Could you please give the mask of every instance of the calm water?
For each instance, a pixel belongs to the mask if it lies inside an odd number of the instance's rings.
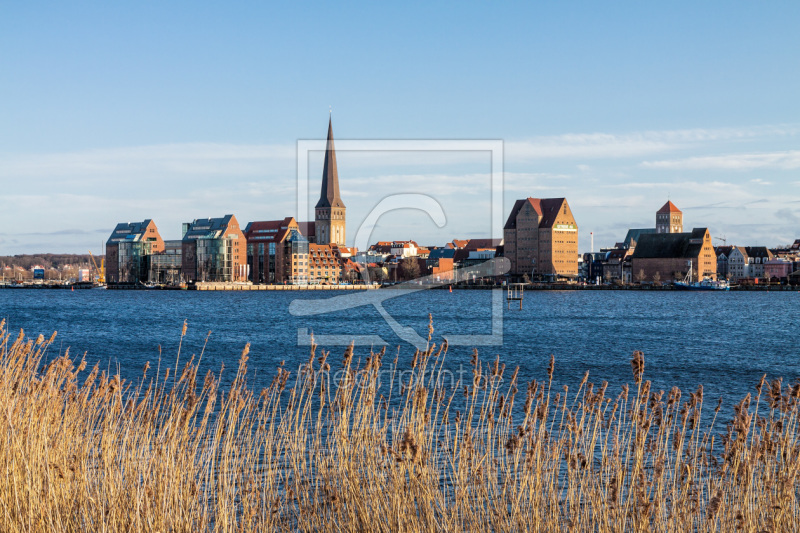
[[[685,293],[622,291],[527,292],[523,310],[503,311],[503,345],[477,347],[484,361],[499,355],[509,368],[521,366],[520,379],[545,378],[550,353],[556,356],[556,381],[574,387],[588,369],[593,383],[608,380],[615,392],[622,383],[631,382],[630,357],[633,350],[643,350],[646,360],[645,377],[653,381],[655,390],[677,385],[686,391],[702,383],[708,400],[722,395],[732,402],[752,390],[764,372],[771,378],[781,376],[786,384],[800,377],[798,350],[798,311],[800,293]],[[146,361],[156,364],[160,346],[166,363],[174,363],[183,320],[188,320],[189,328],[182,354],[200,354],[208,332],[212,331],[203,358],[203,367],[217,369],[223,364],[232,371],[245,342],[251,342],[250,373],[258,385],[267,383],[282,359],[291,370],[308,358],[308,347],[298,345],[298,328],[306,328],[318,335],[381,335],[393,350],[400,346],[400,366],[409,361],[414,349],[397,337],[372,305],[310,317],[293,316],[288,310],[294,299],[325,299],[342,292],[248,292],[0,290],[0,313],[11,331],[23,328],[30,337],[59,331],[50,357],[69,348],[72,354],[86,354],[90,362],[98,361],[132,379],[138,376]],[[427,336],[428,312],[434,315],[435,341],[451,334],[491,334],[491,297],[489,291],[424,291],[387,300],[383,306],[399,323]],[[453,371],[468,367],[471,347],[452,347],[448,364]],[[344,347],[332,346],[333,361]],[[369,349],[361,346],[355,353],[363,357]]]

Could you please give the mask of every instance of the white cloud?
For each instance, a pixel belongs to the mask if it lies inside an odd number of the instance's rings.
[[[271,165],[280,162],[284,166],[294,168],[295,148],[289,145],[245,145],[202,143],[186,143],[93,150],[65,153],[9,155],[0,157],[0,178],[53,177],[78,177],[83,180],[101,177],[106,179],[110,176],[136,176],[143,179],[150,176],[177,175],[201,176],[230,174],[243,175],[265,174]]]
[[[700,143],[751,139],[761,137],[778,137],[791,136],[800,133],[800,125],[779,125],[743,128],[693,129],[637,132],[624,134],[601,133],[579,134],[569,134],[534,138],[528,141],[506,143],[505,148],[508,158],[526,160],[537,159],[574,158],[595,159],[628,158],[689,148]]]
[[[504,217],[515,198],[567,196],[583,229],[595,231],[596,248],[623,238],[625,228],[649,224],[656,209],[670,196],[687,214],[687,226],[712,226],[730,235],[750,238],[755,235],[735,228],[745,207],[754,223],[768,216],[766,211],[779,212],[785,226],[774,236],[790,234],[795,211],[782,211],[794,198],[776,194],[764,185],[792,183],[768,171],[800,168],[800,150],[778,151],[800,128],[792,125],[731,129],[707,129],[555,135],[505,143]],[[76,252],[98,244],[94,235],[50,236],[53,229],[113,227],[119,221],[154,218],[166,237],[177,238],[181,223],[199,217],[234,213],[242,223],[294,215],[296,206],[296,145],[188,143],[44,154],[0,154],[0,227],[14,228],[2,237],[3,254],[25,249],[63,251],[67,243]],[[418,215],[403,211],[382,220],[379,238],[393,238],[400,234],[428,243],[445,242],[454,236],[485,233],[491,163],[489,152],[454,150],[434,151],[372,151],[337,150],[342,193],[348,208],[348,226],[354,227],[384,195],[400,192],[424,192],[439,200],[447,210],[448,226],[435,231],[424,217],[418,221],[420,235],[407,235],[406,222]],[[685,170],[715,168],[737,170],[736,179],[688,179],[676,171],[675,181],[666,181],[660,169]],[[314,179],[322,172],[322,151],[309,155],[309,175]],[[309,193],[315,200],[319,184],[312,183]],[[16,233],[33,233],[24,239],[16,239]],[[771,152],[758,152],[769,141]],[[581,229],[581,247],[587,244]]]
[[[776,169],[785,170],[800,169],[800,150],[765,153],[735,154],[711,156],[703,156],[672,160],[646,161],[640,164],[643,168],[664,169],[677,169],[708,170],[713,169],[730,170]]]

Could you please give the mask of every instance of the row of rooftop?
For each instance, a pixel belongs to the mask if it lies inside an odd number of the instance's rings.
[[[419,246],[414,240],[381,241],[362,251],[346,246],[346,207],[341,197],[332,126],[329,122],[320,196],[314,210],[314,222],[298,222],[292,217],[267,221],[250,222],[242,229],[233,214],[218,218],[197,219],[184,226],[180,241],[163,241],[153,220],[119,224],[106,243],[107,278],[110,283],[152,283],[230,282],[280,284],[336,283],[360,279],[385,280],[414,279],[428,274],[435,281],[458,281],[499,274],[511,280],[567,281],[605,279],[653,281],[690,277],[693,281],[732,275],[743,279],[764,274],[756,265],[770,265],[771,257],[757,255],[749,248],[731,247],[724,262],[712,245],[709,229],[701,227],[684,233],[682,212],[669,200],[656,212],[655,227],[634,229],[613,249],[581,256],[578,250],[578,224],[566,198],[524,198],[516,201],[504,224],[502,239],[454,240],[444,246]],[[507,269],[487,272],[478,266],[494,257],[505,257]]]
[[[703,278],[723,279],[740,284],[757,284],[759,280],[784,283],[800,281],[800,238],[789,245],[778,247],[725,245],[713,247],[707,228],[695,228],[689,233],[683,233],[683,213],[669,200],[657,213],[657,228],[643,228],[629,229],[624,239],[613,247],[583,255],[583,271],[586,279],[610,282],[629,283],[637,281],[670,281],[681,280],[691,273],[695,280]],[[648,258],[644,265],[641,258]]]

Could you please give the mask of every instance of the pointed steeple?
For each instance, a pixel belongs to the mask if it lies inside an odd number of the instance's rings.
[[[334,207],[341,208],[345,207],[340,197],[336,159],[331,119],[329,117],[329,125],[327,137],[327,143],[323,171],[321,191],[320,198],[315,208],[327,208]]]

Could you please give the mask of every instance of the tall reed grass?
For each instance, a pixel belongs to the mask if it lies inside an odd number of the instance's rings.
[[[447,353],[446,342],[416,353],[398,394],[396,366],[385,363],[383,351],[370,353],[364,361],[355,361],[352,347],[336,360],[316,347],[297,376],[280,366],[270,386],[257,392],[249,386],[246,346],[224,391],[218,374],[198,375],[198,360],[160,369],[146,368],[137,382],[126,382],[65,354],[46,362],[50,340],[10,336],[0,323],[0,531],[400,531],[789,531],[797,527],[798,405],[800,386],[764,382],[735,406],[733,419],[723,423],[705,407],[702,387],[688,395],[677,389],[656,392],[644,378],[644,358],[638,351],[632,358],[632,385],[615,392],[589,382],[587,373],[575,391],[553,384],[553,359],[543,380],[518,384],[518,370],[508,370],[497,360],[486,364],[474,352],[471,381],[449,389],[437,384]],[[326,379],[333,370],[341,370],[339,383]],[[379,376],[388,370],[390,385],[379,384]]]

